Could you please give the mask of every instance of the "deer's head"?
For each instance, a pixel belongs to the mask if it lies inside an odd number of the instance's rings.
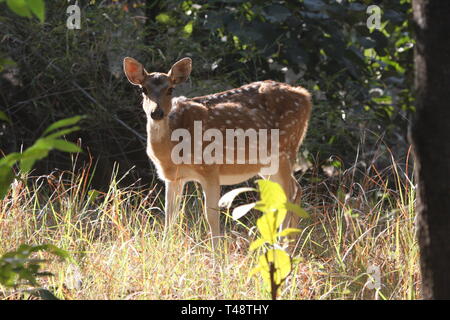
[[[144,99],[148,99],[151,106],[149,112],[152,119],[156,121],[161,120],[170,112],[171,108],[172,91],[175,86],[187,80],[192,70],[192,60],[189,58],[184,58],[175,63],[167,74],[156,72],[149,73],[144,69],[143,65],[136,60],[130,57],[125,57],[123,63],[124,71],[129,81],[134,85],[140,86],[142,88]]]

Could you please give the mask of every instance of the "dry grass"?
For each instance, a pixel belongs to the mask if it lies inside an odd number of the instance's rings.
[[[247,276],[255,264],[255,255],[247,252],[255,217],[250,217],[239,223],[224,217],[226,235],[220,252],[213,253],[206,239],[206,229],[203,217],[198,213],[202,204],[195,190],[184,198],[185,215],[180,213],[179,221],[167,238],[162,237],[162,219],[160,190],[139,191],[133,188],[119,188],[115,179],[106,193],[89,192],[90,172],[86,169],[78,173],[64,172],[34,179],[33,185],[15,184],[12,192],[0,205],[0,255],[24,243],[32,244],[51,243],[71,252],[72,261],[54,262],[44,266],[56,275],[41,281],[44,286],[52,289],[58,297],[65,299],[269,299],[260,278]],[[414,230],[414,208],[415,194],[407,165],[404,171],[393,159],[392,165],[381,171],[373,167],[363,170],[356,166],[327,179],[313,173],[304,183],[303,206],[313,215],[310,220],[301,222],[303,229],[295,256],[302,259],[282,289],[281,299],[420,299],[419,286],[418,250]],[[379,266],[381,274],[381,290],[369,289],[367,269],[370,265]],[[0,286],[0,297],[9,298],[12,292]]]

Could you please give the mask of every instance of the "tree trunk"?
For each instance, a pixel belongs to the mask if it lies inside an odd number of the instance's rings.
[[[416,180],[418,184],[418,197],[416,209],[417,215],[417,230],[420,249],[420,258],[422,278],[422,294],[424,299],[450,299],[450,0],[413,0],[414,21],[416,30],[415,67],[416,102],[416,112],[409,133],[415,152],[415,158]]]

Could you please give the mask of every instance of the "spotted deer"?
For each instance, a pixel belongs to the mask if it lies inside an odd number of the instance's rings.
[[[237,184],[257,175],[261,175],[280,184],[287,193],[288,199],[298,203],[301,191],[300,186],[293,176],[293,169],[299,148],[306,133],[312,106],[310,95],[306,89],[268,80],[251,83],[241,87],[209,95],[191,98],[180,97],[172,98],[174,87],[188,79],[192,68],[192,59],[184,58],[175,63],[168,73],[147,72],[141,63],[127,56],[123,62],[124,72],[131,83],[142,88],[143,108],[147,117],[147,153],[154,164],[161,179],[165,181],[165,221],[166,229],[172,222],[174,214],[178,211],[184,184],[188,181],[196,181],[201,184],[205,198],[205,213],[212,237],[214,247],[220,234],[218,203],[220,196],[220,186]],[[250,150],[234,148],[234,145],[223,145],[222,153],[231,152],[233,161],[239,157],[246,159],[238,164],[234,161],[208,163],[191,161],[182,163],[173,159],[173,151],[178,142],[172,138],[177,129],[194,136],[196,123],[201,123],[202,134],[209,129],[214,129],[216,133],[226,135],[228,129],[243,129],[236,134],[241,137],[252,129],[256,131],[278,129],[278,166],[272,174],[262,174],[268,163],[250,161]],[[208,143],[195,139],[187,142],[205,152]],[[298,221],[291,212],[287,218],[284,227],[295,225]],[[246,147],[251,150],[248,139],[244,138]]]

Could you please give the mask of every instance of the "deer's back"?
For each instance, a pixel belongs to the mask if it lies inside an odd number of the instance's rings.
[[[179,128],[192,129],[195,121],[202,121],[204,129],[215,128],[220,130],[241,128],[246,129],[278,129],[283,130],[285,125],[291,126],[302,125],[302,119],[308,119],[311,109],[310,95],[307,90],[301,87],[294,87],[287,84],[266,80],[245,85],[241,87],[209,95],[192,98],[174,98],[172,110],[169,115],[169,125],[172,130]]]

